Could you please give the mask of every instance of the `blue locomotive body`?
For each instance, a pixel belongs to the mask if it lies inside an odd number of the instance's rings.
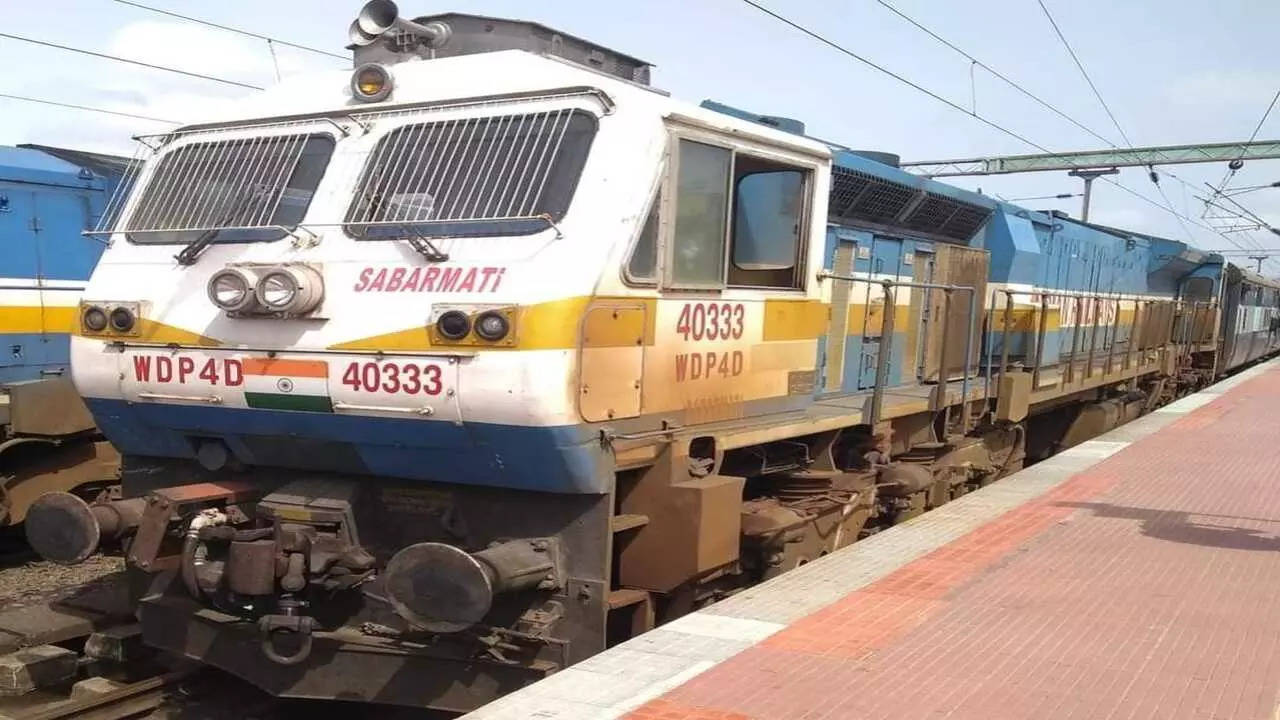
[[[104,250],[104,242],[83,233],[93,228],[126,174],[128,163],[122,158],[45,146],[0,147],[0,526],[23,522],[31,502],[46,491],[70,491],[97,488],[115,481],[119,456],[99,434],[69,378],[69,347],[71,334],[78,328],[79,296]]]
[[[123,159],[54,148],[26,147],[0,147],[0,246],[0,330],[0,384],[64,374],[67,370],[70,330],[75,323],[79,295],[103,252],[103,241],[81,234],[94,227],[123,175],[126,163]]]

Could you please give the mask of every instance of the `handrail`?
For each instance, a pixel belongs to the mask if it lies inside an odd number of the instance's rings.
[[[1080,381],[1094,376],[1093,362],[1098,351],[1098,335],[1104,302],[1115,303],[1116,313],[1110,324],[1110,340],[1103,331],[1106,354],[1100,373],[1104,379],[1113,373],[1122,324],[1120,318],[1123,303],[1132,302],[1134,310],[1121,369],[1127,371],[1142,365],[1143,340],[1155,306],[1166,304],[1170,306],[1169,327],[1159,347],[1175,344],[1180,366],[1190,357],[1190,345],[1197,337],[1195,326],[1201,309],[1211,311],[1218,305],[1214,299],[1192,301],[1125,293],[1091,293],[1087,291],[997,288],[992,291],[990,309],[983,307],[986,327],[983,340],[988,343],[984,402],[992,400],[994,349],[990,339],[995,333],[996,295],[1005,295],[1000,332],[1002,336],[999,369],[1001,375],[1009,370],[1010,341],[1016,295],[1038,296],[1039,317],[1036,330],[1032,390],[1039,389],[1046,337],[1049,298],[1073,299],[1075,319],[1063,387],[1076,382],[1076,362],[1083,349],[1081,331],[1086,303],[1092,301],[1093,315],[1089,330],[1087,358]],[[881,337],[869,410],[869,423],[873,426],[881,420],[890,367],[896,311],[896,287],[944,291],[938,366],[938,385],[930,399],[930,410],[944,412],[944,428],[949,427],[951,403],[946,400],[950,377],[947,365],[948,339],[954,292],[968,293],[970,298],[961,383],[962,434],[969,429],[968,397],[973,363],[972,355],[978,309],[976,288],[968,286],[890,280],[839,274],[824,269],[817,272],[818,278],[880,285],[884,292],[885,310],[880,329]]]
[[[885,311],[881,323],[881,345],[878,353],[872,393],[869,424],[874,427],[882,415],[883,397],[888,377],[891,352],[893,345],[894,319],[896,312],[896,300],[894,288],[901,287],[945,291],[941,345],[939,355],[939,390],[934,392],[929,408],[935,412],[940,404],[944,413],[944,430],[950,423],[950,403],[946,403],[947,387],[950,381],[950,375],[947,371],[947,330],[951,312],[952,295],[955,291],[966,292],[970,294],[968,332],[966,336],[963,372],[961,383],[962,432],[967,432],[968,424],[967,405],[973,336],[976,330],[976,291],[974,287],[942,284],[898,281],[886,279],[878,281],[872,279],[834,273],[824,269],[818,272],[819,279],[833,279],[851,282],[879,283],[883,287],[885,295]]]
[[[1037,308],[1039,315],[1034,341],[1035,349],[1032,371],[1032,390],[1040,389],[1040,374],[1044,364],[1044,348],[1047,335],[1047,320],[1050,298],[1073,299],[1075,321],[1073,325],[1070,353],[1066,361],[1064,387],[1076,381],[1076,362],[1083,349],[1081,341],[1082,320],[1086,302],[1092,302],[1093,320],[1089,324],[1087,354],[1082,372],[1084,379],[1094,376],[1093,362],[1096,354],[1103,303],[1115,303],[1116,315],[1111,324],[1110,337],[1101,373],[1104,378],[1113,372],[1116,348],[1120,341],[1120,311],[1126,301],[1134,303],[1134,313],[1122,367],[1126,371],[1133,368],[1135,351],[1142,349],[1142,343],[1152,306],[1168,304],[1171,309],[1163,345],[1171,343],[1177,346],[1180,362],[1189,357],[1191,343],[1195,338],[1194,326],[1201,310],[1211,311],[1217,305],[1213,299],[1191,301],[1172,297],[1162,298],[1133,294],[1111,293],[1089,294],[1081,291],[1059,290],[1018,290],[1002,288],[993,291],[992,300],[994,314],[997,293],[1005,296],[1001,329],[1000,373],[1009,368],[1009,335],[1011,331],[1015,294],[1032,296],[1032,306]],[[992,382],[990,364],[994,359],[994,351],[988,351],[988,383]],[[1038,306],[1033,301],[1037,296],[1039,300]],[[993,327],[988,334],[996,333]]]

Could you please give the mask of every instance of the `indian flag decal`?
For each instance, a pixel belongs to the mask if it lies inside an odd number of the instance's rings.
[[[246,358],[242,361],[245,401],[249,408],[333,413],[333,408],[327,384],[328,369],[326,361],[316,360]]]

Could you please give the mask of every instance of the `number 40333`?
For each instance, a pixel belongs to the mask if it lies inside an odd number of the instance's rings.
[[[374,393],[439,395],[443,391],[442,368],[435,364],[400,363],[388,362],[351,362],[342,373],[342,384],[358,392]]]
[[[745,309],[743,303],[710,303],[686,303],[679,314],[676,325],[676,334],[686,341],[707,341],[739,339],[743,336],[744,331]]]

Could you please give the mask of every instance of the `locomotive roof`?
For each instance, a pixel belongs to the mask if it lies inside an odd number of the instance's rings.
[[[82,168],[86,168],[98,175],[104,177],[118,177],[126,173],[131,162],[128,158],[122,156],[37,144],[24,143],[17,146],[19,148],[39,151],[63,160]]]
[[[309,116],[339,116],[344,112],[353,114],[391,112],[423,104],[481,97],[492,97],[561,92],[569,88],[597,87],[618,103],[639,106],[647,104],[661,116],[685,118],[732,133],[753,135],[812,154],[828,157],[831,149],[824,143],[708,110],[687,102],[670,98],[665,92],[548,55],[517,49],[442,58],[429,61],[407,61],[390,66],[395,84],[392,101],[369,104],[352,99],[349,92],[350,70],[316,72],[287,78],[271,88],[224,107],[211,121],[179,127],[172,133],[212,126],[257,122],[275,122]],[[484,78],[484,90],[478,93],[475,78]]]
[[[0,146],[0,180],[19,183],[32,183],[74,188],[102,188],[104,179],[109,175],[104,172],[96,172],[97,168],[89,163],[75,163],[61,157],[50,148],[35,146]],[[128,161],[118,158],[123,163]],[[71,153],[76,151],[61,151]]]
[[[1232,263],[1227,263],[1228,267],[1241,275],[1244,280],[1254,285],[1275,289],[1280,289],[1280,281],[1263,276]]]

